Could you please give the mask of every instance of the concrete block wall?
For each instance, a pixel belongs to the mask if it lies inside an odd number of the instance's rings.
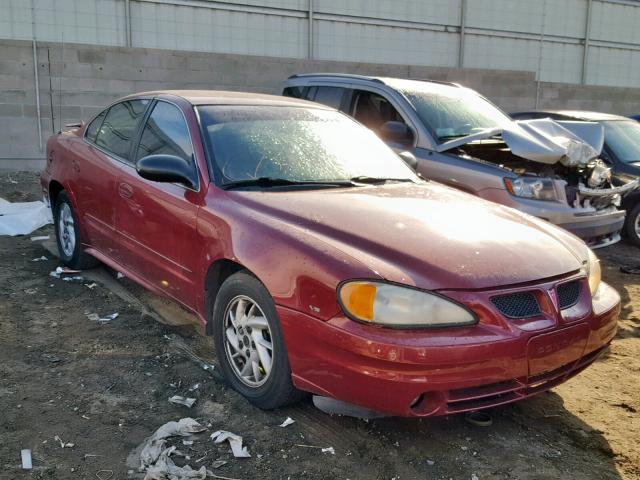
[[[523,72],[326,61],[149,49],[70,44],[37,43],[37,64],[40,101],[40,122],[42,129],[42,145],[39,141],[35,79],[32,42],[1,40],[0,45],[0,169],[25,170],[39,170],[44,164],[46,139],[67,123],[87,120],[115,99],[134,92],[171,88],[240,90],[278,94],[283,80],[293,73],[314,72],[343,72],[453,81],[475,89],[508,111],[534,108],[537,89],[534,74]],[[539,91],[541,107],[591,109],[623,114],[640,113],[640,89],[572,85],[568,84],[542,83]]]

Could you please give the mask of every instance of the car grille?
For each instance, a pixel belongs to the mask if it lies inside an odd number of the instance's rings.
[[[492,297],[491,301],[498,310],[504,315],[509,318],[518,319],[537,316],[541,314],[541,310],[535,295],[531,292],[520,292]]]
[[[561,309],[566,309],[571,307],[575,305],[578,301],[580,296],[581,290],[581,284],[578,280],[561,284],[557,288],[558,302]]]

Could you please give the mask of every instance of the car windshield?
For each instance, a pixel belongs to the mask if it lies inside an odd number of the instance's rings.
[[[411,81],[396,81],[392,85],[405,96],[414,108],[418,116],[440,143],[456,138],[465,136],[480,132],[484,130],[498,128],[508,128],[512,123],[511,119],[491,103],[470,89],[434,83]]]
[[[203,129],[208,137],[215,169],[223,177],[222,184],[255,180],[261,185],[290,182],[300,183],[343,182],[355,179],[386,179],[418,181],[418,177],[402,160],[373,133],[339,112],[314,108],[271,106],[199,106],[198,111]]]
[[[625,163],[640,162],[640,125],[637,121],[631,120],[620,120],[616,121],[605,121],[601,122],[604,128],[605,142],[608,147],[620,161]]]

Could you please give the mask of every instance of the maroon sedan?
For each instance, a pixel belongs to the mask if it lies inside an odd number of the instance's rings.
[[[290,98],[227,92],[169,91],[133,95],[116,102],[83,127],[50,138],[42,184],[53,209],[61,261],[74,268],[85,268],[101,261],[155,292],[171,298],[196,314],[213,337],[221,369],[231,385],[258,407],[275,408],[293,401],[306,392],[333,397],[394,415],[427,416],[474,410],[519,400],[556,386],[593,362],[615,336],[620,299],[616,292],[600,280],[599,261],[581,240],[543,221],[420,178],[371,132],[332,108]]]

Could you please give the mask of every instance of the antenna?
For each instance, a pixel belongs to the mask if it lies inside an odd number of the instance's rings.
[[[63,132],[62,131],[62,78],[64,71],[64,30],[61,34],[61,65],[60,69],[59,88],[59,133]]]

